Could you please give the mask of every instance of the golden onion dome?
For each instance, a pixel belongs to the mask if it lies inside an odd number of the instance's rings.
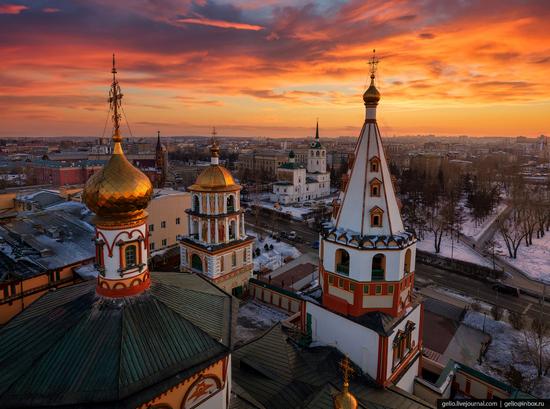
[[[194,184],[189,187],[189,190],[194,191],[208,192],[213,191],[234,191],[242,189],[240,185],[236,184],[229,170],[219,164],[219,147],[216,141],[213,141],[210,149],[211,151],[211,165],[200,173]]]
[[[363,97],[364,103],[370,105],[377,105],[381,97],[380,93],[377,89],[374,84],[374,74],[372,74],[371,77],[371,82],[369,88],[364,92]]]
[[[153,187],[148,177],[130,163],[124,155],[119,138],[115,139],[113,153],[108,162],[100,171],[91,176],[84,187],[83,196],[83,201],[97,216],[111,218],[125,218],[139,216],[148,205],[152,197]]]
[[[334,396],[333,403],[334,409],[356,409],[358,405],[356,399],[349,391],[346,386],[343,391]]]
[[[240,189],[240,186],[236,184],[230,172],[223,166],[213,164],[201,172],[193,185],[189,187],[189,190],[202,191],[228,191]]]

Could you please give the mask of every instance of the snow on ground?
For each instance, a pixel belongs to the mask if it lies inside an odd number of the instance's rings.
[[[285,206],[281,205],[277,208],[275,208],[273,203],[264,201],[258,203],[262,207],[273,210],[278,211],[281,213],[289,214],[291,218],[297,220],[302,221],[306,215],[312,211],[312,207],[301,207]]]
[[[518,250],[516,259],[510,258],[507,248],[501,235],[498,232],[495,236],[497,244],[496,251],[505,261],[524,272],[526,274],[535,279],[550,282],[550,234],[547,233],[543,238],[538,239],[534,236],[533,243],[530,247],[525,246],[525,241],[523,240]]]
[[[501,202],[493,213],[483,221],[480,224],[476,223],[471,215],[468,215],[461,228],[463,234],[476,240],[480,239],[479,238],[494,221],[507,207],[506,203]]]
[[[263,268],[267,268],[271,270],[274,270],[282,266],[286,257],[298,258],[301,254],[301,252],[289,244],[282,241],[278,242],[274,239],[270,237],[267,237],[262,240],[259,240],[256,234],[251,232],[247,232],[248,235],[255,236],[256,240],[254,244],[254,251],[259,247],[261,251],[261,255],[254,258],[254,271],[259,271]],[[272,245],[273,246],[273,250],[264,251],[265,244]]]
[[[464,261],[488,267],[492,267],[492,263],[477,253],[467,244],[456,240],[456,238],[452,240],[449,235],[444,235],[441,241],[440,253],[435,253],[433,233],[427,232],[424,236],[424,240],[418,241],[417,245],[417,249],[436,254],[445,257]]]
[[[510,324],[500,321],[494,321],[489,314],[485,315],[481,313],[473,311],[468,311],[463,322],[466,325],[486,332],[491,335],[492,340],[482,363],[475,365],[476,369],[488,374],[506,383],[505,374],[511,364],[525,376],[536,378],[536,369],[531,362],[527,359],[527,355],[524,351],[525,338],[523,333],[512,328]],[[538,397],[545,398],[550,398],[550,377],[547,376],[538,381],[535,387],[531,393]],[[550,347],[548,347],[548,353],[550,353]]]
[[[237,320],[237,341],[245,341],[251,339],[260,335],[275,324],[280,321],[288,318],[288,314],[280,310],[273,308],[254,300],[240,305]]]

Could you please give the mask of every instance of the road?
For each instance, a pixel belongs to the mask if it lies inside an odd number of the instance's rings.
[[[488,284],[457,274],[431,266],[417,263],[415,275],[416,274],[417,279],[414,285],[419,288],[433,286],[439,287],[452,290],[456,292],[492,305],[498,305],[508,310],[526,314],[533,318],[539,315],[540,309],[538,299],[524,295],[517,297],[496,292]],[[550,303],[546,302],[544,310],[544,317],[550,320]]]

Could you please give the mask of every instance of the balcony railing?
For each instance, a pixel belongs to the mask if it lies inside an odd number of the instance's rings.
[[[343,274],[345,275],[349,275],[349,264],[338,264],[337,263],[336,268],[337,273]]]
[[[372,272],[372,280],[375,281],[379,281],[384,280],[384,270],[382,269],[373,269]]]

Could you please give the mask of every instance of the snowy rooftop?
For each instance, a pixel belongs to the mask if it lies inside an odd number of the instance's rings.
[[[323,234],[325,239],[356,246],[360,248],[378,248],[382,247],[399,248],[409,245],[415,242],[416,238],[413,233],[405,231],[390,235],[362,235],[358,232],[347,229],[339,228],[335,228],[331,222],[323,224]]]

